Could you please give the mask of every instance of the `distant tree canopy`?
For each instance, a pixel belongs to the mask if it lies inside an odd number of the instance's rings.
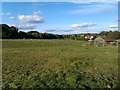
[[[14,26],[9,26],[6,24],[0,24],[0,37],[2,37],[4,39],[66,39],[81,40],[85,40],[84,35],[90,35],[90,33],[82,35],[80,34],[74,34],[62,35],[47,33],[41,33],[37,31],[28,31],[30,32],[19,31],[18,28],[17,28]],[[103,31],[98,34],[93,34],[96,36],[106,36],[111,38],[115,40],[118,39],[120,39],[120,32],[118,31]]]
[[[102,36],[106,36],[115,40],[118,39],[120,39],[120,32],[118,31],[103,31],[98,35]]]
[[[27,33],[22,31],[18,31],[18,28],[17,28],[13,26],[11,26],[11,27],[6,24],[0,24],[0,31],[2,31],[2,38],[5,39],[63,39],[64,38],[63,35],[52,34],[46,33],[40,33],[37,31],[31,31],[27,32]]]
[[[17,39],[18,37],[18,28],[17,28],[13,26],[10,27],[6,24],[2,24],[2,38],[7,39],[8,38]],[[1,25],[0,24],[0,26],[1,26]]]

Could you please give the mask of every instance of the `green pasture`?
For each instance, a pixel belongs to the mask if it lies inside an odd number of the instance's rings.
[[[2,68],[3,88],[116,88],[118,83],[118,48],[119,47],[110,45],[102,47],[90,46],[83,46],[83,44],[87,42],[86,41],[68,40],[2,40]]]

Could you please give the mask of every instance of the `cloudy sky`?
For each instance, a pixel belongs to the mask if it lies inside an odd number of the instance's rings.
[[[6,2],[2,2],[2,12],[0,12],[0,14],[2,17],[2,23],[7,23],[5,24],[13,25],[19,28],[19,30],[28,32],[26,31],[36,30],[40,32],[46,32],[58,34],[67,34],[84,33],[88,33],[92,32],[93,33],[100,32],[104,30],[117,30],[118,11],[118,4],[117,0],[112,1],[104,0],[103,2],[99,2],[94,0],[88,0],[88,3],[86,0],[86,2],[82,0],[79,2],[78,0],[74,0],[70,2],[36,2],[39,0],[31,0],[31,2],[8,2],[5,0]],[[10,0],[13,1],[15,0]]]

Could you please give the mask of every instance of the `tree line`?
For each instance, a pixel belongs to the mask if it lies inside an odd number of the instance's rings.
[[[6,24],[0,24],[0,37],[3,39],[66,39],[81,40],[85,40],[84,36],[87,35],[91,35],[90,33],[84,34],[85,35],[81,34],[76,34],[62,35],[47,33],[41,33],[37,31],[28,31],[30,32],[19,31],[18,28],[17,28],[14,26],[10,26]],[[104,36],[114,39],[114,40],[119,39],[120,39],[120,32],[118,31],[103,31],[97,34],[92,34],[92,35],[99,36]]]
[[[120,32],[118,31],[113,31],[109,30],[111,31],[103,31],[98,34],[101,36],[105,36],[113,39],[114,40],[120,39]]]
[[[2,31],[2,39],[63,39],[63,35],[52,34],[48,33],[40,33],[37,31],[31,31],[27,32],[19,31],[18,28],[17,28],[14,26],[9,26],[6,24],[0,24],[0,28],[1,30],[0,31]]]

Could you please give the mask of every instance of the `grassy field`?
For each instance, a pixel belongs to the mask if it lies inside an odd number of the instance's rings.
[[[55,88],[107,88],[112,87],[113,88],[117,87],[118,81],[118,51],[117,46],[106,46],[102,47],[88,46],[82,46],[82,44],[86,42],[82,41],[68,40],[3,40],[2,45],[2,49],[3,69],[2,67],[3,73],[3,88],[9,88],[7,87],[14,88],[35,88],[39,87],[44,88],[48,87],[51,88],[57,87]]]

